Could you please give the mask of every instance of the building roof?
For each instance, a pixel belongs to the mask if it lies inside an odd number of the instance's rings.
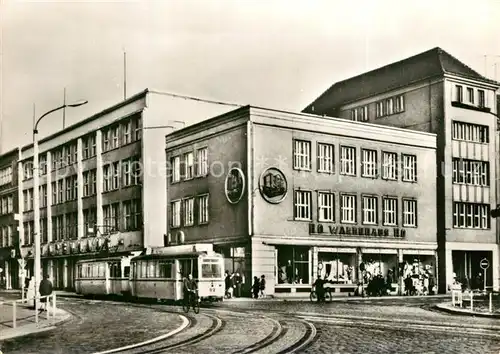
[[[466,65],[450,54],[438,47],[402,60],[339,82],[334,84],[314,101],[305,108],[303,112],[321,114],[326,110],[334,109],[344,104],[361,99],[365,98],[401,87],[426,79],[443,76],[445,74],[449,74],[485,82],[498,86],[500,86],[498,82],[492,80],[485,77]]]

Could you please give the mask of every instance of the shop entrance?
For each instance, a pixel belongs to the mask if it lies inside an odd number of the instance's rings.
[[[456,280],[465,285],[469,289],[484,289],[484,277],[485,271],[480,266],[481,259],[487,259],[489,262],[489,267],[486,271],[486,287],[491,288],[493,284],[492,263],[492,251],[452,251],[453,273],[455,272]]]

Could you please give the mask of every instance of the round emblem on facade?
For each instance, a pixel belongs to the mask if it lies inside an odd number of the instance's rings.
[[[244,194],[245,188],[245,178],[242,170],[238,168],[232,168],[229,172],[226,178],[225,183],[225,192],[227,200],[232,204],[236,204],[240,201]]]
[[[286,178],[281,170],[273,167],[267,169],[261,174],[259,182],[259,186],[260,192],[263,198],[270,203],[277,204],[284,200],[287,194],[288,189],[287,182]]]

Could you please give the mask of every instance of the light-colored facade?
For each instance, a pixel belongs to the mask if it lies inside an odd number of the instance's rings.
[[[499,242],[497,222],[489,216],[497,201],[497,171],[498,167],[497,116],[496,93],[500,84],[483,77],[441,49],[435,49],[387,66],[335,84],[332,88],[308,106],[304,111],[336,116],[346,119],[360,120],[382,125],[435,133],[437,137],[436,181],[440,285],[441,293],[448,289],[455,279],[472,287],[483,286],[486,277],[486,287],[498,289],[500,283]],[[366,88],[337,99],[335,93],[357,86]],[[488,259],[489,268],[485,271],[479,266],[482,259]]]
[[[212,242],[226,257],[226,270],[244,274],[248,291],[253,277],[265,275],[267,294],[308,292],[315,278],[320,275],[332,281],[337,292],[352,292],[360,280],[359,265],[363,262],[371,275],[381,274],[385,279],[391,270],[396,293],[401,285],[402,276],[414,269],[424,269],[435,279],[437,250],[435,177],[436,135],[336,119],[250,107],[246,107],[169,134],[166,138],[166,155],[171,167],[167,187],[167,197],[169,204],[169,243]]]

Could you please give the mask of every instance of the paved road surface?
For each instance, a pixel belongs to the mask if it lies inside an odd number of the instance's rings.
[[[494,319],[462,317],[429,310],[432,304],[443,300],[424,298],[388,300],[343,301],[320,305],[307,302],[260,301],[226,302],[206,309],[202,308],[196,326],[174,338],[163,346],[165,353],[233,353],[246,348],[257,342],[269,341],[269,345],[257,353],[277,352],[307,334],[309,323],[314,329],[315,338],[303,353],[437,353],[500,353],[500,321]],[[175,307],[160,305],[131,306],[123,303],[69,299],[61,299],[59,305],[75,314],[75,318],[54,332],[1,343],[3,353],[92,353],[140,341],[169,332],[181,324],[181,320],[165,311],[179,311]],[[177,344],[194,335],[203,333],[209,329],[215,317],[219,322],[212,336],[192,343]]]

